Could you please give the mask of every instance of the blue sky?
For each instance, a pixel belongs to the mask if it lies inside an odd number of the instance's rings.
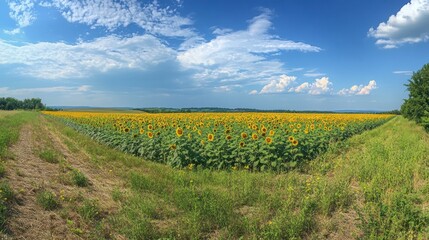
[[[147,1],[127,0],[0,0],[0,96],[10,96],[18,98],[40,97],[47,105],[115,107],[239,107],[269,109],[321,110],[385,110],[398,109],[407,95],[404,85],[413,73],[429,62],[429,0],[353,1],[333,0],[317,1],[239,0],[235,1],[181,0]]]

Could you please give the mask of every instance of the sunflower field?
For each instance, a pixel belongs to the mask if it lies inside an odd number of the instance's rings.
[[[343,140],[351,136],[381,125],[393,117],[392,115],[370,114],[325,114],[283,113],[197,113],[133,114],[111,113],[71,112],[45,112],[43,113],[59,118],[69,126],[81,132],[102,143],[131,154],[150,160],[167,164],[173,167],[194,169],[193,168],[228,169],[234,170],[241,169],[259,171],[269,170],[278,171],[287,170],[294,167],[301,161],[313,159],[319,154],[327,150],[330,143]]]

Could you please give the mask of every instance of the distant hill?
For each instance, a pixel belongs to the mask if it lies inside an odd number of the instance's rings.
[[[399,114],[399,110],[389,111],[361,110],[342,110],[326,111],[308,110],[304,111],[294,110],[265,110],[250,108],[231,108],[209,107],[182,108],[170,108],[158,107],[142,108],[120,107],[101,107],[79,106],[50,106],[50,108],[63,110],[64,111],[71,111],[94,112],[126,112],[135,113],[139,112],[154,113],[183,113],[210,112],[214,113],[218,112],[222,113],[233,112],[256,112],[254,113],[262,112],[285,113],[364,113],[379,114],[384,113],[395,114]]]

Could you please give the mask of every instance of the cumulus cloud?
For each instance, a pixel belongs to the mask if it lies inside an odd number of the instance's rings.
[[[289,89],[289,92],[295,92],[300,93],[306,91],[310,89],[310,83],[306,82],[305,82],[300,85],[298,87]]]
[[[391,15],[387,21],[379,24],[377,28],[370,28],[368,34],[368,35],[377,39],[376,44],[383,46],[383,48],[395,48],[403,44],[412,43],[416,43],[429,40],[429,0],[412,0],[402,7],[395,15]]]
[[[202,43],[184,51],[179,52],[177,58],[183,67],[196,70],[195,79],[200,82],[221,80],[234,82],[239,81],[246,81],[247,84],[251,83],[260,82],[266,84],[278,79],[281,75],[287,72],[282,63],[274,58],[268,56],[284,51],[320,52],[321,48],[304,43],[281,39],[269,33],[272,25],[271,18],[269,11],[264,11],[263,13],[255,17],[249,21],[249,25],[246,30],[233,31],[227,30],[228,31],[215,30],[218,35],[213,39]]]
[[[93,27],[105,27],[109,30],[114,30],[120,27],[126,27],[131,24],[135,24],[144,29],[147,33],[172,37],[189,37],[197,35],[188,26],[192,24],[192,20],[186,17],[182,17],[171,7],[161,7],[156,0],[151,3],[143,4],[137,0],[123,0],[119,1],[111,0],[52,0],[50,1],[45,1],[39,5],[46,7],[53,7],[59,10],[64,18],[68,21],[74,23],[81,23]]]
[[[93,40],[89,42],[80,42],[76,44],[56,43],[45,42],[15,46],[0,40],[0,64],[16,64],[20,66],[17,70],[19,73],[45,79],[78,78],[90,76],[93,72],[105,72],[115,69],[139,69],[143,70],[162,62],[175,59],[176,52],[163,44],[155,37],[150,35],[136,36],[128,38],[123,38],[112,35]]]
[[[290,87],[289,92],[306,93],[313,95],[316,95],[325,94],[332,90],[331,88],[332,82],[330,82],[328,77],[321,77],[323,78],[316,79],[313,83],[305,82],[298,86],[299,87],[291,88]]]
[[[35,15],[33,8],[34,8],[34,2],[31,0],[9,0],[7,2],[10,10],[9,15],[12,19],[16,21],[18,27],[12,30],[4,30],[4,33],[11,35],[14,35],[20,33],[22,28],[26,27],[32,24],[36,18]]]
[[[278,93],[285,92],[286,88],[287,87],[293,82],[296,80],[296,77],[294,76],[281,75],[279,79],[277,80],[272,80],[266,85],[261,89],[260,94],[273,93]]]
[[[346,88],[343,89],[338,92],[339,95],[369,95],[371,91],[377,88],[377,85],[375,80],[371,80],[367,85],[354,85],[348,89]]]

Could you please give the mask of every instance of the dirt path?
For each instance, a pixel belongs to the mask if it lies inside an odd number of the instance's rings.
[[[11,147],[10,151],[15,155],[14,159],[8,162],[8,170],[7,179],[12,187],[16,192],[17,203],[13,208],[11,217],[8,225],[12,236],[16,239],[76,239],[76,237],[69,233],[67,229],[65,220],[60,217],[56,212],[46,211],[36,203],[36,194],[38,189],[43,188],[52,189],[54,192],[62,187],[55,180],[60,173],[58,166],[54,164],[47,163],[34,155],[33,131],[30,125],[22,127],[20,133],[20,137],[17,143]]]
[[[68,201],[78,195],[83,199],[96,200],[99,204],[104,218],[118,209],[117,203],[112,200],[112,190],[123,186],[122,181],[107,171],[96,167],[90,163],[89,156],[80,150],[71,153],[55,129],[46,127],[48,124],[40,124],[44,127],[34,127],[34,125],[26,125],[21,130],[18,142],[9,149],[15,157],[7,162],[7,180],[16,193],[17,204],[12,207],[12,213],[8,222],[9,236],[13,239],[83,239],[92,238],[94,224],[83,219],[77,212],[78,207],[84,200]],[[37,156],[36,149],[44,148],[47,141],[64,157],[64,162],[69,166],[82,172],[89,180],[89,187],[80,187],[67,183],[63,180],[67,173],[60,164],[48,163]],[[45,210],[37,203],[36,196],[41,189],[48,190],[60,196],[67,196],[60,201],[61,208],[50,212]],[[122,238],[109,230],[101,233],[114,238]],[[83,230],[83,233],[76,233],[73,229]],[[70,219],[74,224],[70,227]],[[47,120],[40,118],[42,123]]]

